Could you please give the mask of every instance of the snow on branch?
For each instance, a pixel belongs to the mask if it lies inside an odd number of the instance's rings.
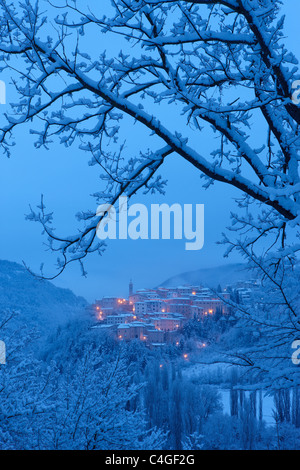
[[[0,0],[0,46],[1,70],[10,73],[18,98],[13,104],[0,131],[0,142],[4,152],[10,156],[15,128],[30,122],[36,146],[49,148],[54,140],[68,147],[74,146],[91,155],[90,164],[99,168],[105,188],[100,187],[95,197],[98,204],[104,201],[111,203],[121,194],[132,195],[142,188],[163,191],[164,183],[156,173],[169,153],[176,153],[200,171],[206,188],[215,180],[234,186],[247,201],[256,201],[265,210],[269,208],[273,217],[269,227],[298,226],[300,205],[299,184],[299,134],[300,106],[293,101],[293,84],[299,77],[296,58],[285,49],[283,38],[284,21],[280,16],[280,3],[274,0],[183,1],[131,0],[114,0],[103,17],[103,9],[79,8],[76,1],[68,1],[57,8],[48,1],[47,14],[40,12],[38,4],[28,1],[16,6]],[[94,210],[81,213],[79,234],[68,237],[56,236],[41,208],[38,213],[32,212],[30,219],[41,222],[51,242],[51,249],[61,254],[58,273],[71,261],[84,259],[90,252],[104,249],[96,243],[97,218]],[[123,141],[123,129],[136,122],[145,137],[145,147],[138,156],[132,156]],[[211,128],[217,137],[209,153],[203,156],[199,149]],[[109,42],[111,35],[117,36],[120,46],[119,54],[110,51]],[[102,38],[105,48],[100,40],[94,49],[87,51],[84,44],[85,35],[90,40]],[[254,126],[258,122],[263,138],[258,142]],[[166,117],[172,108],[172,122]],[[128,141],[135,137],[127,134]]]

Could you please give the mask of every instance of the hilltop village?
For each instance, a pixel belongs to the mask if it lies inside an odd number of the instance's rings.
[[[202,322],[208,317],[229,318],[232,314],[232,301],[233,293],[240,303],[247,303],[252,291],[257,285],[256,281],[251,280],[238,282],[234,287],[228,286],[224,289],[219,288],[215,294],[209,288],[188,285],[176,287],[159,287],[155,289],[140,289],[134,292],[132,280],[130,281],[128,298],[112,297],[105,297],[96,301],[91,307],[92,312],[98,323],[93,327],[102,329],[119,341],[129,341],[135,339],[145,342],[151,348],[159,347],[167,343],[179,344],[182,329],[187,322],[192,320]]]

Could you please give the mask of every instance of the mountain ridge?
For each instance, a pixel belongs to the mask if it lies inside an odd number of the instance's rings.
[[[42,335],[73,319],[79,318],[88,304],[84,298],[76,296],[70,289],[61,288],[56,286],[49,281],[37,279],[18,263],[5,260],[0,260],[0,318],[4,316],[6,311],[16,312],[14,322],[23,326],[36,328]]]
[[[240,263],[233,263],[231,264],[208,268],[201,268],[197,270],[189,271],[173,276],[169,278],[159,285],[159,287],[174,287],[185,284],[194,285],[202,285],[206,287],[216,288],[219,284],[223,287],[228,284],[236,282],[240,280],[246,280],[251,278],[251,275],[247,268],[246,264]]]

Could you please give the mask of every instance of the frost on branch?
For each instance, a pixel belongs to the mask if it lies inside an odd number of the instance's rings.
[[[270,233],[278,235],[274,246],[280,248],[279,258],[288,252],[290,257],[296,256],[298,244],[288,245],[289,231],[299,226],[299,137],[300,107],[292,101],[293,83],[299,79],[297,60],[284,46],[284,20],[281,16],[279,0],[190,0],[186,1],[132,0],[117,0],[89,8],[68,0],[57,8],[49,1],[46,14],[31,0],[16,5],[0,0],[0,48],[2,68],[10,73],[18,96],[6,117],[7,121],[1,130],[0,140],[3,151],[10,156],[14,129],[30,121],[36,147],[50,148],[52,143],[58,141],[66,147],[76,146],[90,156],[89,164],[100,170],[102,183],[95,196],[96,204],[107,202],[111,204],[122,194],[131,196],[141,189],[163,192],[165,183],[156,173],[167,157],[174,152],[197,168],[204,177],[204,186],[208,188],[215,179],[240,189],[241,198],[237,203],[246,214],[236,216],[244,231],[253,232],[246,243],[254,243]],[[71,261],[84,259],[90,252],[103,250],[96,241],[96,229],[99,219],[94,210],[80,211],[78,217],[80,226],[78,233],[69,237],[56,235],[41,207],[37,213],[32,213],[29,218],[42,224],[54,251],[59,252],[58,273]],[[125,130],[134,123],[145,136],[145,147],[133,156],[126,145],[135,135]],[[217,137],[211,141],[211,151],[202,156],[201,143],[211,128]],[[112,53],[108,47],[101,46],[103,38],[109,39],[113,34],[120,45],[119,54]],[[85,36],[98,45],[87,52],[84,47]],[[254,126],[259,123],[262,139],[255,134]],[[250,219],[248,207],[253,209]],[[168,118],[171,109],[172,123]]]

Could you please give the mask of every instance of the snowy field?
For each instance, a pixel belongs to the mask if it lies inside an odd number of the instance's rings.
[[[213,386],[221,393],[224,413],[230,414],[230,390],[228,389],[229,383],[228,379],[232,370],[232,366],[223,364],[213,364],[209,365],[203,364],[192,364],[183,370],[183,374],[186,378],[195,379],[200,379],[202,382]],[[267,396],[263,396],[263,420],[270,425],[275,423],[273,415],[274,404],[273,397]],[[245,391],[247,399],[250,393]]]
[[[271,425],[275,424],[275,423],[272,410],[274,409],[273,397],[268,396],[264,396],[263,399],[263,420],[267,423],[265,424]],[[222,396],[223,409],[224,413],[226,413],[230,415],[230,390],[226,390],[222,389],[224,390],[219,390]],[[246,396],[248,399],[249,393],[250,392],[246,392]]]

